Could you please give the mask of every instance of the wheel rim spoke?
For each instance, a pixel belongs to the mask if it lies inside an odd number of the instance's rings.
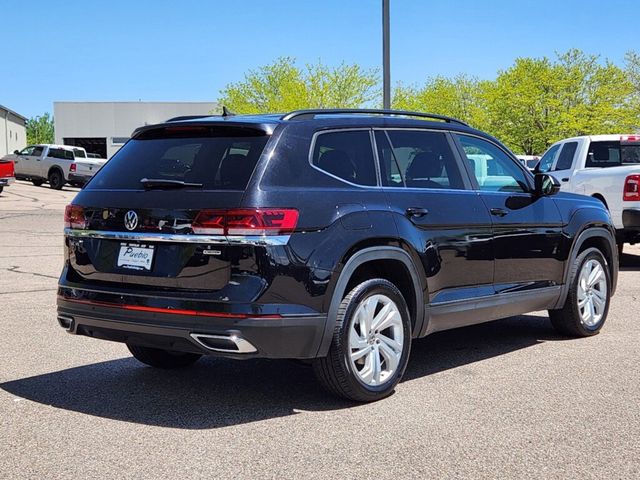
[[[404,335],[404,329],[402,317],[396,303],[384,294],[377,294],[364,299],[356,309],[349,331],[349,357],[352,368],[360,380],[366,385],[375,386],[383,384],[388,380],[392,378],[399,366],[403,351]]]
[[[602,320],[608,300],[607,291],[607,279],[603,265],[595,259],[589,259],[583,266],[579,276],[577,295],[577,305],[580,312],[580,317],[583,324],[590,327],[597,325]]]

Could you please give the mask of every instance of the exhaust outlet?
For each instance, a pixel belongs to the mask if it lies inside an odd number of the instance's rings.
[[[245,339],[240,337],[236,334],[224,335],[215,335],[192,333],[189,335],[201,346],[209,350],[227,353],[238,353],[243,354],[256,352],[257,350],[250,342]]]
[[[71,331],[73,329],[74,323],[74,318],[71,316],[59,314],[57,318],[59,325],[67,331]]]

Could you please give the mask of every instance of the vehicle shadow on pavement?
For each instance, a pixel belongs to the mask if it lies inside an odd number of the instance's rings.
[[[622,256],[620,258],[620,271],[636,271],[640,270],[640,255],[634,255],[623,252]]]
[[[325,411],[358,406],[332,397],[319,386],[310,367],[295,362],[262,360],[236,361],[208,357],[188,369],[163,371],[143,366],[132,358],[117,359],[2,383],[0,388],[16,396],[58,408],[121,421],[183,429],[205,429],[229,426],[291,415],[304,411]],[[532,346],[546,340],[559,340],[551,328],[546,317],[521,316],[486,324],[439,333],[414,342],[412,354],[404,382]]]

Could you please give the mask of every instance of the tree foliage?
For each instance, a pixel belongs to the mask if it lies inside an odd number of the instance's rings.
[[[31,145],[43,143],[44,144],[50,144],[54,143],[54,124],[53,117],[51,117],[49,113],[46,113],[41,116],[37,116],[27,120],[26,124],[27,144]]]
[[[299,67],[293,58],[283,56],[273,63],[248,72],[243,81],[227,85],[222,91],[218,102],[236,113],[253,113],[282,112],[306,108],[348,108],[360,106],[376,99],[379,95],[379,82],[377,70],[366,70],[357,65],[341,64],[333,69],[319,62]]]

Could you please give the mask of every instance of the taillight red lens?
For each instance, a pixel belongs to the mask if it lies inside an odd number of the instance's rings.
[[[85,229],[87,226],[87,222],[85,216],[83,207],[71,204],[65,207],[64,219],[65,227],[69,228],[78,229]]]
[[[75,163],[72,163],[70,166],[70,172],[76,172],[76,169],[77,167]]]
[[[635,175],[630,175],[626,177],[624,186],[623,195],[623,201],[640,201],[640,175]]]
[[[203,210],[198,213],[192,225],[193,232],[197,234],[220,235],[224,235],[225,229],[225,212],[216,210]]]
[[[298,217],[298,211],[294,209],[268,209],[239,209],[223,211],[217,210],[203,210],[199,212],[192,224],[192,231],[197,234],[222,235],[276,235],[294,232],[297,223]]]

